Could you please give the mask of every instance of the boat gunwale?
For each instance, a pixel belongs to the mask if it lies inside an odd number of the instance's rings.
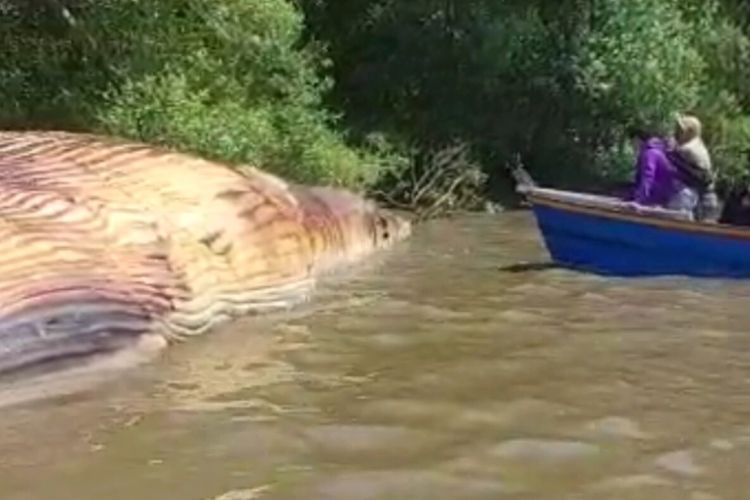
[[[750,241],[750,228],[745,228],[715,223],[703,223],[695,221],[662,218],[653,215],[634,213],[626,213],[613,208],[595,206],[581,202],[563,200],[537,192],[528,192],[527,197],[532,204],[546,206],[560,210],[636,223],[668,229],[678,230],[683,232],[728,237]]]

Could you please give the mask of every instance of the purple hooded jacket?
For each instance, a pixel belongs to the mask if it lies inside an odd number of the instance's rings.
[[[642,142],[637,159],[636,167],[635,184],[626,200],[643,205],[651,205],[666,206],[670,200],[683,186],[676,168],[667,157],[667,145],[662,139],[652,138]]]

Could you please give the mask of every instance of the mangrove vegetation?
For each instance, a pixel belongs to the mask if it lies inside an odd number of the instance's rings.
[[[740,0],[233,0],[0,0],[0,127],[82,130],[111,134],[172,147],[240,165],[255,165],[295,181],[339,185],[366,191],[392,204],[434,215],[455,208],[477,208],[507,192],[510,182],[507,166],[518,161],[539,180],[556,186],[594,189],[629,177],[633,155],[622,131],[630,125],[647,123],[666,128],[677,111],[695,113],[703,120],[722,186],[746,181],[750,132],[750,11]]]

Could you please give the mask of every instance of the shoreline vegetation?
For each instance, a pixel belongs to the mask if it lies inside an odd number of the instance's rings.
[[[423,218],[438,217],[456,210],[490,210],[515,200],[509,166],[521,163],[540,183],[554,187],[600,192],[631,177],[632,153],[622,131],[629,125],[645,122],[667,130],[676,111],[699,115],[719,176],[720,191],[748,181],[750,127],[750,8],[737,0],[429,0],[104,0],[0,0],[0,101],[1,129],[58,129],[102,133],[169,147],[237,165],[252,165],[293,181],[346,187]]]

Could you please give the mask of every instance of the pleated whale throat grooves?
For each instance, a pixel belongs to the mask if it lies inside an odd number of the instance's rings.
[[[189,155],[142,144],[93,135],[51,131],[0,132],[0,374],[48,361],[113,351],[148,337],[168,341],[205,332],[232,317],[289,307],[308,298],[320,273],[353,263],[410,236],[410,222],[347,190],[296,185],[254,168],[243,169],[243,175],[225,165]]]

